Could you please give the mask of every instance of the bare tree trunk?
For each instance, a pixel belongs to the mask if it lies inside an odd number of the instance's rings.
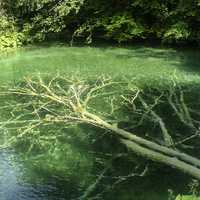
[[[199,180],[200,180],[200,160],[189,155],[169,148],[150,141],[140,137],[132,133],[126,131],[110,124],[93,114],[84,111],[84,115],[95,121],[98,126],[103,127],[113,132],[120,137],[120,141],[124,144],[135,153],[154,161],[168,165],[192,176]]]
[[[174,150],[170,148],[163,146],[151,141],[147,140],[136,135],[132,133],[126,131],[110,124],[96,116],[96,115],[86,112],[87,113],[83,113],[92,119],[100,126],[102,126],[111,131],[112,131],[119,136],[126,139],[137,143],[148,148],[157,152],[163,153],[164,155],[168,155],[172,157],[175,157],[181,160],[191,164],[195,166],[200,167],[200,160],[189,155],[178,151],[179,150]]]
[[[175,157],[171,157],[158,152],[156,152],[147,148],[141,146],[134,142],[127,140],[123,139],[119,140],[125,145],[132,151],[140,156],[144,157],[151,160],[164,164],[165,164],[171,167],[179,170],[185,173],[190,175],[199,180],[200,180],[200,169],[192,165],[186,163],[180,160]]]

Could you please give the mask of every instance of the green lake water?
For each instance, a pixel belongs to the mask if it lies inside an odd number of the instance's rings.
[[[180,50],[168,48],[169,49],[159,48],[153,48],[140,46],[136,47],[111,47],[107,46],[98,48],[92,47],[67,47],[63,45],[54,45],[52,46],[30,47],[11,54],[7,56],[0,56],[0,81],[17,80],[25,75],[29,75],[40,72],[45,74],[58,72],[68,74],[68,75],[75,74],[87,76],[106,74],[112,76],[129,76],[136,79],[144,83],[147,78],[148,80],[164,79],[171,76],[176,76],[183,81],[200,81],[199,61],[200,53],[198,49],[194,49]]]
[[[25,76],[31,76],[35,74],[54,74],[59,73],[71,76],[77,75],[86,77],[97,76],[104,74],[115,77],[123,76],[134,79],[139,84],[160,84],[160,82],[171,81],[171,76],[187,84],[200,84],[200,54],[199,50],[193,49],[184,50],[156,48],[145,47],[141,46],[135,47],[103,47],[99,48],[93,47],[69,47],[62,45],[53,45],[51,46],[31,47],[19,50],[20,51],[6,55],[0,56],[0,81],[1,85],[7,84],[12,85],[21,80]],[[68,200],[77,199],[77,191],[81,194],[80,190],[72,186],[69,181],[58,174],[55,176],[48,172],[44,174],[44,170],[37,169],[33,166],[28,165],[18,153],[10,150],[8,151],[2,150],[0,153],[0,200]],[[146,178],[142,178],[124,183],[109,196],[105,196],[104,199],[113,200],[168,200],[168,189],[180,187],[182,179],[178,176],[173,180],[168,180],[169,169],[162,169],[159,175],[153,175]],[[134,186],[130,187],[131,183]]]

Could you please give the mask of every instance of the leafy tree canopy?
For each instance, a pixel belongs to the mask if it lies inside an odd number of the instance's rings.
[[[73,37],[84,37],[89,44],[95,38],[102,38],[112,40],[119,42],[130,41],[136,39],[145,39],[154,38],[166,43],[191,42],[199,42],[200,35],[199,32],[200,15],[199,10],[200,4],[200,0],[168,0],[164,1],[160,0],[100,0],[55,0],[18,0],[14,1],[8,0],[1,0],[1,4],[8,16],[12,16],[16,21],[20,30],[26,37],[26,42],[41,41],[51,36],[64,38]]]

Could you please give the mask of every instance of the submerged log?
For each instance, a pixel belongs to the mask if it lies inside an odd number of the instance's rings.
[[[108,130],[112,131],[115,135],[119,136],[121,143],[122,143],[132,151],[137,154],[143,157],[169,166],[177,169],[192,176],[197,179],[200,180],[200,160],[194,157],[184,153],[177,151],[179,150],[174,150],[151,141],[144,139],[143,138],[131,133],[112,125],[103,120],[97,116],[93,114],[86,112],[85,111],[84,115],[95,121],[98,126],[106,128]]]

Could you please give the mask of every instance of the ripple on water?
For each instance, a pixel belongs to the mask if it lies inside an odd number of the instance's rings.
[[[27,183],[22,180],[23,168],[21,164],[14,161],[14,154],[11,153],[13,152],[7,152],[3,151],[5,152],[0,152],[0,200],[56,200],[64,200],[67,198],[61,197],[56,196],[57,190],[56,186],[49,184],[51,185],[44,185],[40,184],[34,185]]]

